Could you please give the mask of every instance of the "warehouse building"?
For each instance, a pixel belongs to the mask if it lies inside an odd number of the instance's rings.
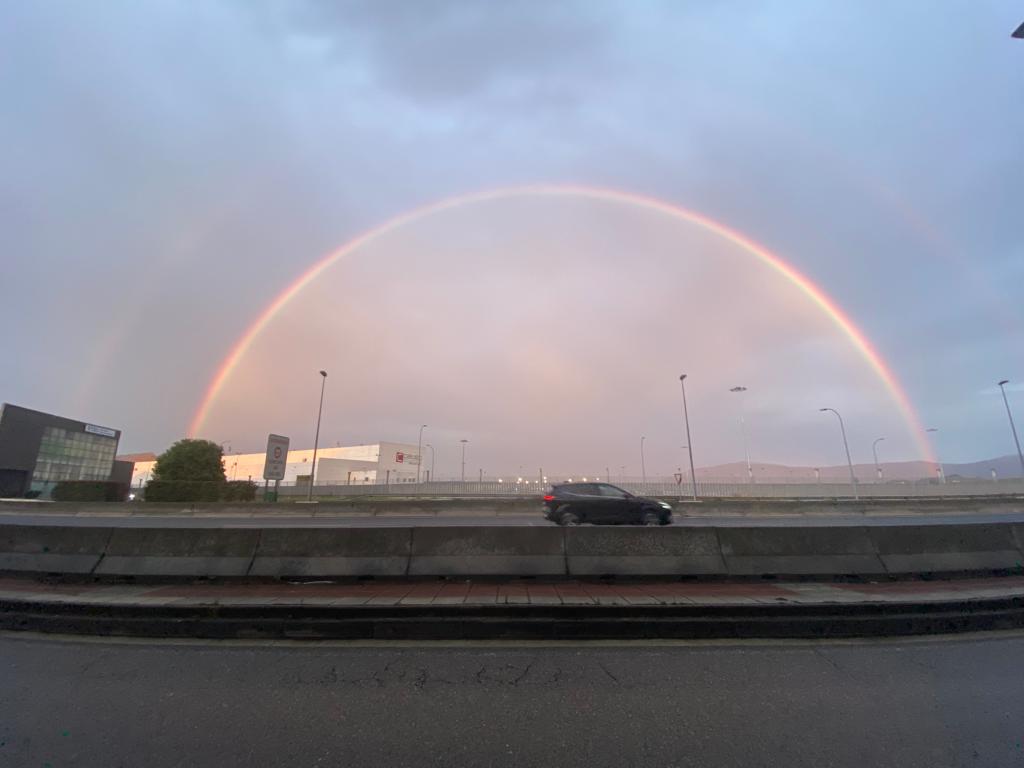
[[[316,485],[350,485],[411,483],[416,481],[419,462],[416,445],[387,442],[366,445],[323,447],[316,451]],[[240,454],[228,452],[223,460],[227,480],[248,480],[262,484],[265,452]],[[313,448],[289,450],[283,485],[308,484],[312,472]],[[156,461],[136,461],[132,478],[133,488],[144,487],[151,477]],[[428,480],[430,467],[424,467],[421,479]]]

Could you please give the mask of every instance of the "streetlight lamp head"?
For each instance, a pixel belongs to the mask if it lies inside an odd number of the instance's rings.
[[[827,408],[820,408],[819,411],[821,412],[825,412],[831,409]]]
[[[681,374],[679,378],[680,380],[681,381],[686,380],[684,379],[688,376],[685,374]]]
[[[998,386],[1003,386],[1009,383],[1009,379],[1005,379],[998,382]]]
[[[327,376],[327,372],[324,370],[320,370],[319,373],[322,377],[326,378]]]
[[[927,428],[925,431],[928,433],[934,433],[940,431],[936,428]]]
[[[744,386],[736,386],[729,389],[730,392],[738,393],[739,392],[744,392],[748,389]]]

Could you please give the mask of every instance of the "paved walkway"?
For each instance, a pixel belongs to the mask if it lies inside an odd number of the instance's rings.
[[[272,583],[198,583],[164,584],[50,583],[34,578],[0,577],[0,600],[24,600],[64,603],[164,605],[336,605],[340,606],[379,605],[404,606],[521,604],[528,605],[694,605],[884,603],[913,603],[1007,597],[1024,597],[1024,576],[993,577],[957,580],[899,581],[868,583],[767,582],[686,582],[672,581],[608,582],[597,580],[573,580],[553,582],[526,580],[493,581],[487,580],[338,583],[319,581]]]

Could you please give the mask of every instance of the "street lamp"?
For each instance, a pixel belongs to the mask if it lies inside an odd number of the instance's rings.
[[[1022,470],[1022,476],[1024,476],[1024,453],[1022,453],[1021,445],[1017,433],[1005,390],[1005,386],[1010,380],[1002,380],[997,384],[1000,388],[1006,409],[1012,432],[1016,446]],[[1024,24],[1023,23],[1018,31],[1022,34],[1020,36],[1024,37]]]
[[[687,442],[687,447],[691,472],[692,496],[692,501],[697,501],[697,489],[692,447],[688,417],[688,412],[685,388],[685,384],[686,374],[682,374],[679,378],[681,385],[682,396],[684,411],[684,419]]]
[[[872,442],[872,449],[876,473],[877,481],[881,482],[883,477],[883,473],[878,461],[877,448],[878,443],[885,440],[885,437],[879,437]]]
[[[642,470],[642,483],[644,488],[646,488],[646,478],[645,459],[644,450],[645,436],[641,436],[640,445],[641,468]]]
[[[460,441],[462,445],[462,453],[461,476],[461,480],[464,484],[465,480],[465,457],[466,445],[469,441],[466,439],[461,439]]]
[[[745,428],[743,401],[745,396],[741,395],[748,390],[745,386],[735,386],[728,391],[741,394],[740,400],[739,419],[743,444],[748,477],[748,483],[753,483],[753,476],[751,463],[749,453],[747,436]]]
[[[938,464],[938,470],[941,483],[944,484],[947,482],[942,461],[937,452],[936,453],[936,460]],[[925,429],[926,433],[937,433],[939,430],[936,428],[929,428]]]
[[[427,426],[426,424],[422,424],[419,429],[417,449],[417,464],[416,479],[417,485],[420,481],[422,462],[422,437],[423,431]]]
[[[319,373],[322,378],[322,385],[318,413],[310,477],[310,481],[307,498],[307,501],[312,501],[313,487],[315,479],[316,463],[316,458],[322,413],[325,385],[327,374],[326,370],[320,370]]]
[[[849,470],[851,484],[855,500],[859,500],[859,495],[855,476],[848,446],[844,423],[839,412],[831,408],[820,408],[821,413],[828,411],[833,413],[837,416],[841,428],[841,432]]]
[[[429,478],[433,478],[436,482],[435,467],[435,451],[432,444],[425,444],[425,447],[431,449],[431,465],[429,474]]]

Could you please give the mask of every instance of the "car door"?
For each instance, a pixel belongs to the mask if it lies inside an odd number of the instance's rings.
[[[629,518],[629,509],[628,496],[623,490],[609,484],[598,484],[597,489],[601,499],[600,510],[601,522],[605,524],[618,524],[632,522]]]
[[[591,483],[580,483],[572,486],[574,500],[572,504],[572,508],[582,522],[593,523],[601,523],[607,515],[605,508],[605,499],[601,494],[597,486]]]

